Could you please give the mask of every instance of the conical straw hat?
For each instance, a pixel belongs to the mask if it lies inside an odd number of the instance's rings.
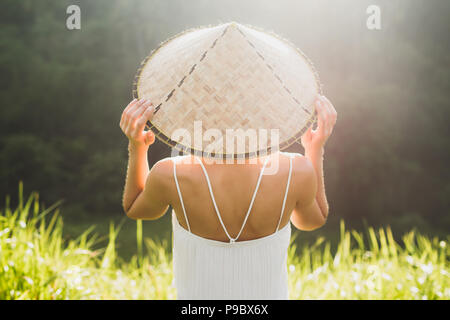
[[[223,24],[187,30],[165,41],[145,58],[136,74],[133,91],[133,97],[148,99],[154,103],[155,112],[152,120],[147,122],[147,126],[155,132],[156,137],[168,145],[181,151],[206,157],[225,158],[250,158],[286,148],[299,140],[301,136],[317,119],[313,103],[316,95],[321,93],[321,85],[317,74],[311,62],[302,52],[286,40],[272,33],[268,33],[251,26],[231,22]],[[244,145],[237,143],[244,140]]]

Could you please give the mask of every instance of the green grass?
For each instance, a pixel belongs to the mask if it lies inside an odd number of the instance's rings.
[[[155,241],[142,235],[142,222],[136,222],[136,254],[126,261],[117,254],[116,239],[122,225],[110,224],[107,246],[94,249],[102,239],[90,228],[74,239],[63,239],[63,221],[59,214],[58,203],[48,208],[40,208],[38,194],[33,192],[25,202],[22,193],[22,184],[19,188],[19,203],[15,209],[10,208],[8,196],[4,210],[0,212],[0,299],[176,299],[176,292],[172,284],[172,260],[168,241]],[[403,235],[401,243],[396,242],[390,228],[368,228],[365,233],[345,229],[344,223],[341,219],[340,238],[336,251],[332,252],[330,242],[321,237],[312,245],[305,245],[300,248],[293,242],[289,249],[288,260],[290,299],[450,299],[448,256],[449,252],[448,239],[428,238],[412,230]],[[298,233],[294,231],[293,240]]]

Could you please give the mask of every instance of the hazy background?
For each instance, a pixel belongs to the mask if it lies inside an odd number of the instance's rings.
[[[413,228],[432,235],[447,235],[450,228],[450,155],[449,151],[450,81],[449,67],[450,1],[269,1],[208,1],[204,0],[134,1],[127,0],[67,1],[1,0],[0,6],[0,198],[11,195],[12,203],[16,201],[19,180],[23,180],[25,192],[39,191],[41,200],[48,206],[60,199],[64,199],[61,209],[67,237],[73,237],[90,225],[96,224],[98,232],[104,230],[110,220],[118,221],[125,216],[121,204],[127,161],[127,140],[120,130],[119,121],[122,110],[131,99],[132,81],[141,60],[163,40],[188,28],[233,20],[271,30],[291,40],[312,60],[319,73],[325,95],[333,102],[338,114],[338,122],[326,147],[324,164],[326,189],[330,206],[329,224],[317,231],[300,233],[297,241],[304,242],[321,235],[334,239],[339,232],[338,221],[343,218],[348,227],[391,225],[396,235]],[[161,220],[144,223],[144,236],[171,239],[170,215],[166,214]],[[127,219],[118,240],[120,253],[127,257],[134,248],[134,221]],[[81,30],[66,30],[66,7],[75,3],[81,7]],[[371,3],[381,7],[381,30],[368,30],[366,9]],[[170,154],[170,149],[158,141],[149,150],[149,165]],[[304,153],[299,144],[288,150]]]

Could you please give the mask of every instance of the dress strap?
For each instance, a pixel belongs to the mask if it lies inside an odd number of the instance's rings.
[[[281,212],[278,224],[276,229],[276,233],[279,229],[279,228],[283,215],[288,192],[290,184],[291,177],[292,171],[292,160],[293,156],[291,154],[290,157],[290,165],[288,178],[283,201],[282,206]]]
[[[190,225],[187,216],[181,193],[177,177],[176,172],[176,164],[177,160],[176,159],[172,159],[173,163],[173,170],[174,178],[178,194],[181,204],[185,219],[188,229],[189,232],[191,232]]]
[[[257,191],[258,191],[263,172],[266,166],[269,159],[269,157],[267,157],[261,170],[254,193],[253,194],[250,205],[246,214],[244,221],[238,234],[235,238],[232,238],[228,232],[224,224],[217,206],[213,193],[209,177],[205,168],[201,160],[196,157],[197,159],[200,163],[206,178],[209,190],[214,206],[216,213],[223,228],[226,234],[230,241],[230,243],[234,243],[239,237],[242,232],[245,225],[254,202]]]

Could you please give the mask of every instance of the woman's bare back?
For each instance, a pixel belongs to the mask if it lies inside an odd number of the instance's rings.
[[[249,207],[264,161],[258,161],[254,163],[230,164],[224,163],[214,164],[207,164],[203,158],[203,163],[210,179],[213,194],[223,222],[230,236],[234,238],[238,235]],[[190,227],[192,233],[207,239],[227,242],[230,241],[221,225],[208,189],[207,181],[198,158],[190,156],[185,156],[177,162],[176,168],[178,181]],[[288,180],[289,170],[289,154],[279,153],[270,157],[261,179],[252,208],[247,221],[237,241],[251,240],[267,236],[275,232],[280,218],[283,200]],[[302,155],[296,155],[292,161],[292,174],[283,214],[280,223],[279,229],[283,228],[289,222],[292,212],[299,201],[308,201],[311,191],[307,189],[312,187],[310,182],[312,168]],[[186,229],[188,228],[177,192],[174,181],[170,197],[171,203],[180,224]]]

